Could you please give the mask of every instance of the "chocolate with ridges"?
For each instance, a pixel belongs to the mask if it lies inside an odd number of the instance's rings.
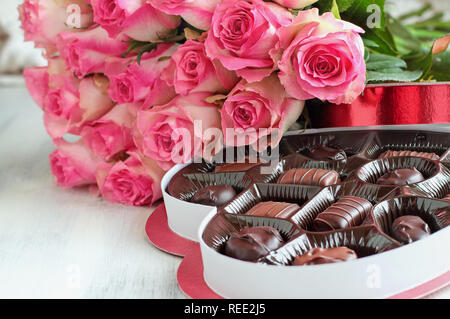
[[[278,184],[293,184],[315,186],[324,186],[322,187],[333,185],[341,182],[339,174],[333,170],[327,170],[315,168],[295,168],[287,171],[280,176],[277,181]]]
[[[204,205],[215,206],[221,206],[227,203],[233,199],[237,194],[233,187],[229,185],[212,185],[200,189],[196,191],[191,200],[191,202]]]
[[[429,159],[434,160],[439,160],[439,156],[436,153],[419,152],[408,150],[399,151],[391,150],[387,150],[387,151],[383,153],[379,156],[380,160],[382,158],[392,157],[409,156],[420,157]]]
[[[387,172],[377,180],[377,184],[386,185],[406,185],[424,181],[425,179],[421,172],[420,172],[415,168],[409,169],[411,168],[402,168]]]
[[[424,238],[430,235],[431,233],[429,225],[418,216],[412,215],[404,215],[394,220],[392,225],[391,232],[393,237],[399,241],[407,244]]]
[[[300,206],[296,204],[281,202],[268,201],[266,202],[261,202],[256,205],[245,214],[247,215],[256,216],[277,218],[288,219],[297,212],[300,208]]]
[[[337,247],[333,248],[314,248],[310,250],[304,254],[300,256],[296,256],[292,265],[300,266],[305,265],[315,265],[331,263],[341,262],[358,259],[357,254],[352,250],[346,247]]]
[[[320,161],[329,160],[345,160],[347,157],[345,151],[343,150],[331,148],[323,145],[316,145],[305,149],[307,150],[302,153],[306,156],[311,159]]]
[[[225,244],[224,252],[226,256],[246,261],[251,261],[255,262],[260,258],[272,251],[277,249],[283,245],[284,241],[278,230],[272,227],[266,226],[261,226],[257,227],[246,227],[238,232],[232,234]]]
[[[317,231],[326,231],[338,229],[342,229],[360,225],[364,220],[371,209],[372,205],[368,200],[353,196],[345,196],[329,207],[323,212],[319,214],[313,222],[313,228]]]

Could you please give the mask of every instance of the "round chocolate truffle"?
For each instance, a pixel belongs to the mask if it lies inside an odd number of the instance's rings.
[[[229,185],[214,185],[208,186],[200,189],[192,196],[191,202],[204,205],[213,206],[221,206],[227,203],[233,199],[237,194],[233,187]]]
[[[255,262],[260,258],[283,245],[284,241],[277,229],[267,226],[261,226],[259,227],[245,227],[240,231],[231,235],[225,245],[225,255],[242,260]]]
[[[398,169],[388,172],[382,176],[378,179],[377,184],[386,185],[404,185],[411,184],[419,182],[426,180],[425,179],[421,172],[420,172],[415,168],[410,169],[408,168],[401,168],[403,169]]]
[[[420,217],[412,215],[405,215],[395,219],[392,225],[392,236],[399,241],[407,244],[424,238],[430,235],[431,233],[429,226]]]
[[[294,260],[293,265],[315,265],[340,262],[346,261],[353,260],[358,258],[356,253],[352,250],[346,247],[336,247],[334,248],[314,248],[308,251],[304,254],[300,256],[296,256]]]

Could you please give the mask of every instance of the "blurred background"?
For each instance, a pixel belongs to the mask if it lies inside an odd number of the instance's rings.
[[[25,67],[45,65],[45,61],[42,57],[42,52],[34,48],[32,43],[23,43],[23,35],[18,18],[17,6],[24,0],[1,0],[0,15],[0,86],[14,86],[23,85],[23,81],[21,73]],[[447,20],[450,18],[450,0],[388,0],[386,3],[386,10],[394,16],[397,16],[409,11],[417,9],[427,3],[431,3],[435,9],[444,12]],[[430,11],[429,15],[434,14]]]

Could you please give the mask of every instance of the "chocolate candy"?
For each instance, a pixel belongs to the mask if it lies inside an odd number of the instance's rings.
[[[393,237],[399,241],[407,244],[424,238],[430,235],[431,233],[429,226],[420,217],[412,215],[404,215],[394,220],[391,231]]]
[[[301,266],[302,265],[315,265],[331,263],[341,262],[358,259],[357,254],[352,250],[346,247],[337,247],[335,248],[314,248],[310,250],[304,254],[300,256],[296,256],[294,260],[293,265]]]
[[[360,225],[364,220],[371,209],[372,205],[368,200],[353,196],[345,196],[329,207],[323,212],[319,214],[313,222],[313,228],[317,231],[328,231],[338,229],[342,229]]]
[[[259,159],[251,159],[247,156],[242,164],[237,162],[233,163],[227,163],[221,164],[215,167],[215,171],[216,173],[229,172],[239,172],[246,171],[262,163]]]
[[[391,150],[387,150],[387,151],[383,153],[378,157],[381,158],[394,157],[405,156],[409,156],[420,157],[429,159],[434,160],[439,160],[439,156],[435,153],[417,152],[409,150],[399,151]]]
[[[328,186],[336,184],[340,182],[340,176],[336,171],[332,170],[328,170],[313,168],[294,168],[296,169],[291,169],[284,173],[278,178],[277,183],[280,184],[294,184],[316,186]]]
[[[334,149],[326,146],[320,145],[316,145],[307,149],[304,153],[304,155],[314,160],[322,161],[327,160],[343,160],[347,158],[345,151],[343,150]]]
[[[224,251],[225,255],[238,259],[246,261],[251,261],[255,262],[260,258],[266,255],[271,251],[277,249],[283,245],[284,241],[278,230],[272,227],[264,226],[258,227],[246,227],[236,233],[232,233],[230,237],[225,244],[225,248]]]
[[[388,172],[382,176],[378,179],[377,184],[386,185],[402,185],[411,184],[419,182],[426,180],[425,179],[421,172],[420,172],[415,168],[410,169],[408,168],[401,168],[403,169],[398,169]]]
[[[300,206],[296,204],[269,201],[267,202],[263,202],[259,203],[247,212],[246,215],[267,217],[287,219],[297,212],[300,208]]]
[[[227,203],[233,199],[237,195],[235,190],[229,185],[213,185],[209,186],[199,189],[193,196],[190,202],[211,206],[221,206]]]

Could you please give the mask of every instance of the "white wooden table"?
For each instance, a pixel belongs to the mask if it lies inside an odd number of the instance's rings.
[[[0,298],[185,298],[177,285],[176,272],[181,259],[162,252],[152,246],[146,236],[144,226],[153,208],[132,208],[109,203],[102,199],[91,197],[87,190],[62,190],[53,185],[48,163],[48,155],[55,149],[46,133],[42,121],[42,113],[28,95],[24,87],[0,88]]]
[[[28,95],[24,87],[0,87],[0,298],[185,298],[177,285],[176,272],[181,259],[162,252],[152,246],[146,237],[144,226],[153,208],[132,208],[110,203],[104,200],[90,196],[87,190],[62,190],[53,185],[48,163],[48,156],[54,148],[44,129],[41,112]],[[436,298],[450,298],[450,288],[430,296]]]

